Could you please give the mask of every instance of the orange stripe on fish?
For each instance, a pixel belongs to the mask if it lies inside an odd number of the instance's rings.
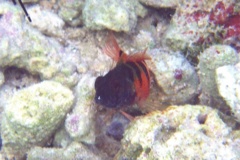
[[[95,86],[96,93],[95,98],[96,103],[100,104],[107,107],[113,108],[117,108],[123,106],[130,105],[134,103],[140,103],[148,97],[149,93],[150,83],[150,79],[149,70],[144,60],[148,60],[152,59],[146,54],[146,49],[142,52],[136,53],[131,55],[127,55],[126,53],[122,51],[117,42],[113,34],[111,32],[107,39],[105,47],[103,48],[103,52],[115,61],[117,62],[116,67],[111,70],[104,76],[100,76],[96,79]]]

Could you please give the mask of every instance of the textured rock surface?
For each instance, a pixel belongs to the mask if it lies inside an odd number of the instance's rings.
[[[40,83],[21,90],[15,94],[6,106],[4,111],[3,116],[1,127],[1,136],[3,139],[3,147],[2,151],[6,158],[11,158],[15,156],[15,158],[20,159],[23,157],[27,150],[34,146],[43,146],[47,142],[54,132],[59,126],[70,109],[73,102],[73,95],[71,91],[63,86],[59,83],[52,81],[44,81]]]
[[[216,71],[216,81],[219,93],[230,107],[233,114],[233,115],[238,122],[240,122],[240,64],[238,64],[237,67],[231,66],[230,65],[217,68]]]
[[[37,160],[41,159],[54,160],[108,160],[108,159],[95,154],[90,151],[87,147],[80,143],[72,142],[68,147],[64,149],[60,148],[50,148],[52,149],[46,148],[36,147],[31,149],[28,153],[28,160]]]
[[[135,28],[136,26],[137,20],[137,16],[139,16],[143,17],[146,13],[146,9],[137,1],[131,0],[132,1],[124,0],[114,0],[116,1],[108,0],[97,1],[95,0],[89,0],[85,2],[85,5],[83,11],[83,15],[84,23],[88,28],[98,30],[105,29],[105,28],[116,31],[121,31],[128,32]]]
[[[0,86],[5,82],[4,77],[4,76],[3,72],[0,72]]]
[[[20,11],[13,6],[9,5],[9,3],[1,3],[0,8],[0,14],[3,14],[0,20],[0,36],[2,37],[0,40],[0,67],[15,66],[19,68],[24,68],[33,74],[39,74],[42,79],[50,79],[58,81],[66,85],[71,86],[76,85],[78,78],[76,74],[75,65],[69,61],[68,55],[72,53],[66,54],[65,50],[56,40],[48,38],[40,33],[39,31],[35,30],[27,24],[23,23]]]
[[[185,58],[185,57],[178,52],[174,52],[169,50],[159,49],[153,49],[148,52],[152,59],[148,64],[151,70],[155,76],[156,82],[161,89],[155,92],[163,92],[163,94],[154,98],[159,100],[158,107],[162,107],[163,105],[176,104],[183,104],[188,102],[194,98],[198,92],[199,79],[196,72],[194,68]],[[147,105],[146,109],[150,109],[151,107]],[[156,91],[151,91],[154,92]]]
[[[81,25],[82,23],[82,14],[81,16],[83,5],[84,7],[84,0],[70,0],[72,1],[64,0],[60,0],[59,3],[59,5],[60,9],[58,13],[61,18],[66,22],[72,26],[74,26]]]
[[[202,81],[207,81],[209,76],[205,76],[205,72],[215,79],[216,69],[205,69],[201,67],[211,65],[217,61],[222,62],[228,61],[228,56],[220,58],[212,57],[208,52],[209,61],[199,63],[198,58],[206,48],[216,44],[226,43],[235,48],[236,53],[240,51],[239,38],[239,2],[235,0],[215,0],[207,1],[185,0],[115,0],[58,0],[31,2],[25,6],[31,17],[33,22],[29,24],[20,5],[13,5],[12,1],[0,0],[0,70],[4,75],[1,79],[3,84],[0,89],[0,120],[2,116],[3,107],[10,98],[18,91],[45,80],[55,80],[73,89],[75,99],[73,108],[67,117],[63,119],[58,131],[54,132],[51,139],[42,148],[34,146],[28,154],[34,159],[50,157],[49,159],[74,159],[89,158],[80,155],[85,153],[99,157],[98,152],[105,152],[112,160],[121,147],[119,154],[128,159],[157,159],[156,157],[163,159],[239,159],[240,147],[239,124],[235,121],[238,117],[237,82],[227,88],[227,81],[237,78],[225,70],[222,75],[221,80],[217,80],[218,91],[223,89],[225,94],[219,94],[216,90],[211,97],[205,95],[205,99],[211,101],[205,103],[201,89],[198,85],[199,81],[196,73],[197,69]],[[113,32],[120,46],[125,52],[130,54],[146,49],[152,60],[147,62],[149,67],[153,72],[151,79],[151,90],[150,95],[146,103],[136,109],[134,105],[122,109],[133,116],[142,115],[144,111],[149,112],[157,109],[165,111],[150,114],[130,123],[130,126],[121,145],[122,134],[128,124],[126,118],[118,114],[112,115],[114,111],[92,104],[94,93],[92,85],[94,77],[105,74],[114,67],[114,62],[101,51],[104,46],[108,31],[106,29],[118,31],[120,33]],[[223,103],[223,107],[235,114],[228,117],[221,113],[221,118],[225,117],[223,123],[215,110],[202,106],[177,106],[166,109],[169,105],[182,104],[186,103],[205,104],[215,108],[219,108],[219,103]],[[24,143],[29,135],[21,137]],[[4,155],[0,151],[0,159],[5,159]],[[39,141],[38,136],[30,142]],[[161,49],[167,47],[172,50]],[[213,49],[211,53],[217,53]],[[35,112],[41,112],[41,108]],[[171,8],[161,8],[167,6]],[[214,99],[215,103],[210,102]]]
[[[40,0],[22,0],[23,3],[31,3],[38,2]]]
[[[153,49],[155,45],[155,41],[151,33],[151,32],[146,31],[144,30],[140,30],[140,31],[136,37],[134,39],[134,43],[137,49],[140,50],[145,50],[146,48],[149,49]]]
[[[176,8],[179,3],[179,0],[139,0],[140,2],[148,6],[150,6],[156,8]]]
[[[183,0],[179,4],[174,15],[173,16],[167,30],[164,35],[163,39],[163,43],[171,48],[171,49],[176,50],[187,51],[187,54],[191,57],[196,57],[202,49],[202,47],[208,47],[212,44],[224,43],[222,42],[227,36],[224,35],[232,34],[233,36],[237,36],[238,33],[233,32],[232,33],[232,29],[229,32],[226,26],[230,26],[234,30],[237,30],[235,25],[234,21],[228,20],[231,15],[239,14],[238,11],[234,11],[235,1],[233,0],[224,0],[220,1],[216,0],[207,1]]]
[[[90,144],[94,144],[95,140],[95,117],[96,107],[93,101],[94,97],[94,84],[95,78],[90,76],[91,75],[85,75],[79,82],[76,88],[76,95],[77,99],[75,107],[73,109],[72,113],[67,116],[65,123],[65,127],[70,136],[74,141],[87,143]]]
[[[205,50],[200,54],[199,59],[199,63],[198,65],[199,69],[200,85],[202,90],[202,94],[200,98],[203,104],[213,105],[215,102],[219,104],[220,104],[220,105],[214,105],[214,107],[216,107],[220,108],[221,102],[223,102],[222,101],[218,92],[216,81],[215,74],[217,68],[226,65],[233,65],[237,63],[239,58],[238,57],[236,50],[231,47],[227,45],[213,45]]]
[[[231,130],[221,119],[218,114],[218,111],[205,106],[196,106],[186,105],[184,106],[172,106],[163,112],[157,111],[142,117],[138,118],[133,121],[125,132],[122,142],[122,147],[118,154],[115,158],[119,160],[122,159],[157,159],[161,160],[166,159],[231,159],[235,160],[239,159],[240,154],[236,152],[237,148],[232,148],[231,146],[239,137],[231,139]]]
[[[28,8],[28,12],[30,16],[31,15],[32,22],[29,23],[29,25],[31,25],[35,28],[36,28],[44,34],[48,35],[49,36],[56,36],[58,37],[63,36],[63,28],[65,24],[63,20],[57,15],[47,10],[45,10],[38,5]],[[49,25],[50,24],[52,25]]]

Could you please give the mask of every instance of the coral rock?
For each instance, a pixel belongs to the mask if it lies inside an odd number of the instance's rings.
[[[230,107],[231,109],[232,115],[239,123],[240,121],[240,72],[239,74],[240,69],[239,67],[235,67],[230,65],[226,66],[225,66],[217,68],[216,73],[216,80],[219,93]],[[240,66],[239,63],[238,66]]]
[[[34,146],[43,146],[47,142],[54,132],[59,126],[63,120],[65,116],[69,111],[73,102],[73,95],[71,91],[67,88],[63,86],[59,83],[52,81],[44,81],[40,83],[21,90],[18,92],[16,92],[5,108],[2,121],[1,128],[1,134],[3,141],[3,148],[2,150],[6,157],[7,158],[15,157],[20,159],[23,157],[27,150]]]
[[[186,105],[184,106],[172,106],[163,112],[157,111],[151,113],[145,116],[140,117],[131,122],[128,128],[125,132],[122,141],[122,147],[115,158],[116,160],[125,159],[136,159],[140,160],[149,159],[159,160],[176,159],[231,159],[235,160],[239,159],[240,154],[235,151],[238,149],[232,147],[233,143],[235,143],[235,139],[230,137],[232,136],[231,129],[224,123],[218,114],[218,111],[206,106],[195,105],[197,106]],[[239,136],[236,140],[239,140]]]
[[[146,12],[146,10],[138,1],[118,0],[113,1],[111,0],[105,0],[99,1],[93,0],[89,0],[84,3],[86,4],[85,5],[83,10],[83,14],[84,24],[89,28],[99,30],[107,28],[116,31],[121,31],[128,32],[135,28],[137,21],[137,16],[141,16],[141,17],[145,16]]]
[[[196,72],[194,68],[185,58],[185,57],[178,52],[173,52],[168,50],[160,49],[154,49],[150,50],[148,54],[150,55],[152,59],[150,63],[148,63],[151,70],[154,74],[156,82],[161,89],[155,92],[161,92],[162,89],[163,94],[156,97],[160,102],[158,106],[160,107],[164,105],[175,104],[182,104],[190,102],[197,95],[198,91],[199,80]],[[151,94],[154,94],[154,86],[149,96],[151,99]],[[150,109],[151,107],[149,106],[145,109]]]
[[[72,53],[66,53],[66,51],[56,40],[48,38],[42,34],[38,31],[27,24],[22,20],[22,16],[20,12],[16,7],[12,6],[8,3],[4,3],[0,2],[0,13],[2,16],[0,20],[0,67],[14,66],[18,68],[23,68],[27,70],[32,74],[36,75],[36,74],[40,75],[41,79],[46,80],[52,80],[60,82],[65,85],[72,86],[77,83],[78,79],[75,68],[76,68],[75,64],[69,61],[69,55]]]
[[[55,14],[49,11],[42,9],[39,5],[32,7],[28,9],[28,10],[29,15],[31,15],[32,22],[29,22],[29,25],[31,25],[39,30],[43,33],[49,36],[55,36],[59,37],[63,35],[63,26],[65,25],[64,21]]]
[[[37,160],[41,159],[52,160],[81,160],[79,159],[86,160],[106,160],[106,158],[104,158],[91,152],[87,147],[80,143],[74,142],[73,142],[66,148],[46,148],[36,147],[31,149],[28,153],[28,160]]]
[[[176,8],[179,3],[179,0],[139,0],[140,2],[148,6],[150,6],[156,8]]]
[[[0,71],[0,87],[5,81],[3,72]]]
[[[213,45],[205,50],[200,54],[199,59],[199,65],[198,63],[199,70],[200,84],[202,91],[201,99],[201,103],[215,106],[221,108],[222,104],[221,104],[223,100],[222,101],[218,92],[215,75],[215,72],[217,68],[225,65],[233,65],[237,63],[239,58],[237,53],[236,50],[231,47],[227,45]],[[215,102],[219,105],[217,105],[212,102]]]
[[[79,82],[76,88],[76,94],[77,99],[76,106],[74,106],[72,113],[67,116],[65,123],[65,127],[71,138],[78,142],[82,142],[90,144],[94,144],[95,140],[95,117],[96,107],[93,101],[94,99],[94,84],[95,78],[90,76],[91,75],[85,75]]]
[[[84,5],[84,0],[73,0],[69,1],[65,0],[60,0],[59,3],[60,11],[59,9],[58,15],[66,22],[72,26],[77,26],[82,24],[82,9]]]

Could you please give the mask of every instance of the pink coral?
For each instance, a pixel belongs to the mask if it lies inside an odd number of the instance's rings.
[[[205,18],[207,18],[209,23],[208,29],[206,29],[204,36],[199,36],[199,38],[195,41],[197,44],[210,43],[216,41],[216,38],[221,38],[223,42],[228,38],[228,44],[235,46],[233,44],[235,40],[240,38],[240,13],[236,12],[234,8],[234,3],[227,3],[223,1],[220,1],[216,3],[216,5],[209,10],[211,11],[207,11],[203,9],[194,7],[194,12],[186,14],[186,21],[187,23],[192,22],[198,22]],[[186,32],[187,34],[192,33],[191,31]],[[230,41],[229,38],[230,38],[232,39]]]
[[[240,15],[235,15],[228,17],[228,18],[226,22],[225,21],[224,27],[226,31],[226,33],[224,37],[225,38],[233,37],[237,36],[237,38],[240,34]]]
[[[226,21],[228,17],[232,15],[234,10],[234,8],[232,4],[228,6],[224,6],[226,5],[221,1],[217,3],[210,13],[209,20],[215,24],[219,24],[221,25],[225,24]]]

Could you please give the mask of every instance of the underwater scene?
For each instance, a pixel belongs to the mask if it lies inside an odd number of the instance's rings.
[[[240,4],[240,0],[0,0],[0,160],[240,160]]]

